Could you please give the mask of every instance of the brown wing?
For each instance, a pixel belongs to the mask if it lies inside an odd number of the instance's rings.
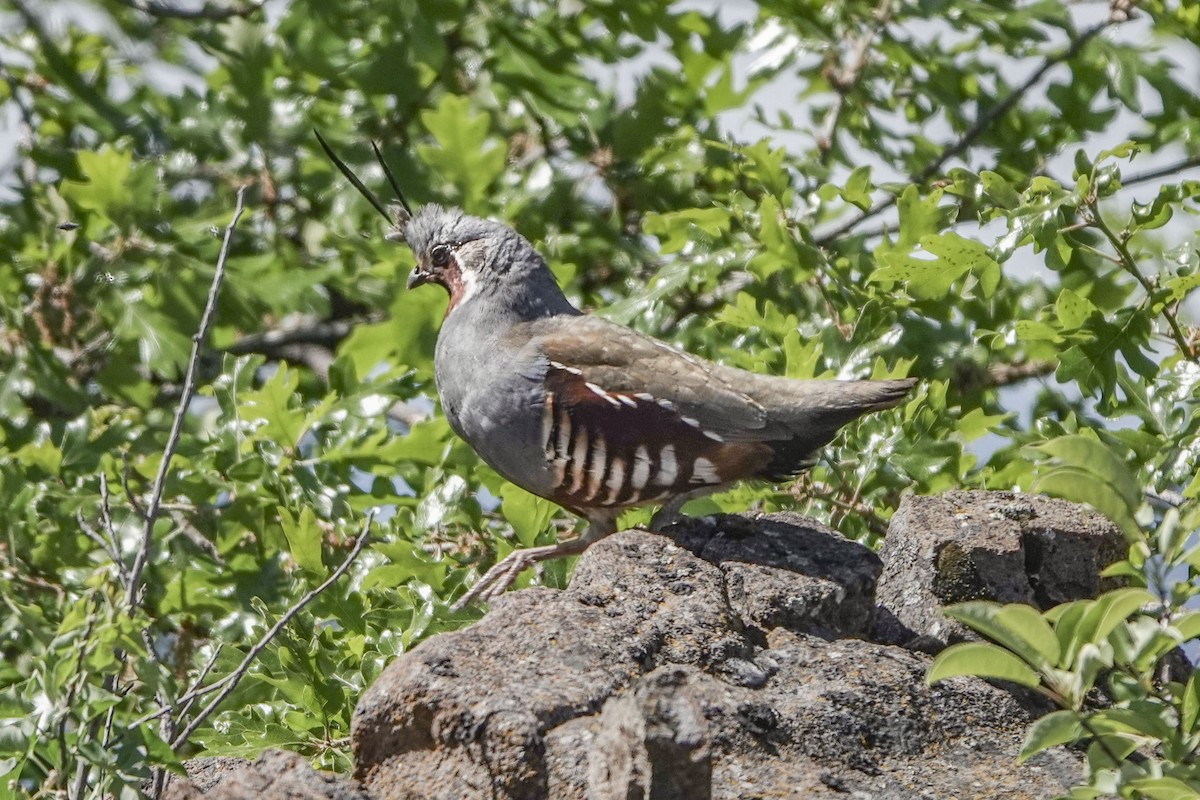
[[[578,512],[597,506],[620,507],[656,502],[698,489],[723,485],[755,473],[771,456],[771,447],[760,443],[726,441],[717,433],[705,430],[698,420],[683,413],[674,402],[648,393],[613,390],[587,379],[581,369],[551,360],[546,373],[542,431],[543,449],[553,475],[550,499]]]
[[[542,320],[530,324],[525,333],[547,358],[578,370],[585,379],[612,392],[633,394],[641,392],[671,402],[681,415],[699,422],[702,428],[730,441],[759,441],[770,438],[791,436],[789,432],[771,423],[763,406],[735,384],[739,372],[711,363],[637,332],[596,317],[583,316]]]

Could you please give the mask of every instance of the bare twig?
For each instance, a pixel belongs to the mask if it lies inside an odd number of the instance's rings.
[[[252,353],[273,354],[280,348],[290,345],[318,345],[332,349],[350,334],[357,325],[375,323],[385,318],[383,314],[371,314],[359,319],[341,319],[329,321],[302,319],[297,323],[284,325],[278,328],[241,337],[225,348],[225,352],[238,355]]]
[[[233,232],[243,212],[245,186],[238,188],[234,215],[225,230],[208,296],[197,331],[192,338],[192,347],[180,398],[155,479],[149,501],[146,506],[142,539],[126,583],[126,594],[128,605],[133,606],[138,603],[141,589],[141,578],[153,545],[153,527],[158,517],[167,475],[174,452],[179,440],[185,415],[195,390],[196,375],[202,346],[215,315],[216,303],[223,279]]]
[[[987,370],[991,387],[1001,387],[1032,378],[1043,377],[1053,373],[1057,368],[1057,362],[1036,360],[1010,363],[998,363],[989,365]]]
[[[946,162],[966,151],[987,128],[1019,102],[1054,67],[1076,56],[1084,46],[1103,31],[1121,21],[1111,17],[1083,32],[1060,52],[1046,58],[1038,68],[1020,85],[1014,89],[999,102],[979,115],[975,122],[955,140],[947,145],[935,158],[919,171],[909,176],[909,183],[923,183],[938,172]],[[898,201],[900,195],[889,195],[856,216],[818,237],[816,241],[819,246],[827,246],[851,231],[863,222],[894,206]]]
[[[867,63],[869,50],[875,38],[890,18],[892,11],[892,0],[881,0],[873,13],[873,18],[867,29],[858,36],[854,42],[851,60],[845,63],[833,82],[836,93],[834,103],[827,111],[816,139],[821,163],[826,163],[833,150],[834,138],[845,108],[848,94],[857,84]]]
[[[1183,159],[1179,161],[1157,169],[1147,171],[1122,178],[1121,183],[1122,188],[1142,183],[1151,182],[1166,177],[1173,176],[1184,170],[1195,168],[1200,168],[1200,155],[1194,155]]]
[[[300,611],[341,577],[359,556],[368,539],[375,511],[368,511],[361,531],[348,555],[328,578],[293,604],[249,650],[237,669],[202,690],[197,690],[181,697],[176,703],[189,703],[197,697],[220,689],[215,697],[207,703],[171,742],[171,747],[177,751],[223,701],[231,694],[252,665],[266,647]]]
[[[213,649],[212,653],[187,691],[192,692],[202,686],[212,668],[215,664],[220,654],[223,650],[223,644],[218,643]],[[178,717],[182,719],[189,713],[197,697],[193,696],[178,712]]]
[[[261,10],[264,2],[249,2],[223,6],[207,2],[199,8],[186,9],[176,7],[160,0],[117,0],[122,4],[130,8],[158,18],[164,18],[188,20],[204,20],[219,21],[237,17],[246,18]]]

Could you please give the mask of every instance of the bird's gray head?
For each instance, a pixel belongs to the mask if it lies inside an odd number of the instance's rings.
[[[400,203],[387,208],[376,197],[332,151],[318,132],[317,137],[327,155],[354,186],[390,223],[387,240],[407,243],[418,262],[406,281],[408,289],[434,282],[447,290],[450,300],[446,314],[476,297],[485,298],[494,310],[527,319],[558,314],[579,314],[564,297],[543,259],[525,238],[504,224],[471,216],[458,209],[429,204],[414,211],[404,198],[397,181],[376,146],[375,153]]]

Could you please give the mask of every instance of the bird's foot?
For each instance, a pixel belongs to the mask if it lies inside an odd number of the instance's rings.
[[[607,534],[603,532],[596,536],[592,527],[585,534],[569,541],[518,550],[511,553],[488,570],[476,584],[454,603],[450,610],[457,611],[478,600],[488,601],[493,600],[509,588],[520,573],[538,562],[582,553],[593,541]]]

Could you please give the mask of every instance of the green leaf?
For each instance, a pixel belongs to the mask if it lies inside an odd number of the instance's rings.
[[[1131,542],[1141,538],[1141,528],[1133,517],[1125,500],[1110,484],[1099,481],[1094,473],[1077,467],[1056,467],[1038,475],[1030,488],[1031,491],[1090,505],[1117,525]]]
[[[1100,644],[1106,640],[1114,629],[1140,608],[1155,603],[1155,597],[1145,590],[1138,588],[1126,588],[1107,592],[1094,601],[1085,601],[1084,612],[1078,621],[1074,635],[1066,653],[1068,660],[1074,659],[1085,644]]]
[[[431,166],[436,174],[449,181],[458,188],[462,207],[473,212],[484,212],[490,206],[483,202],[487,189],[504,172],[506,152],[502,142],[489,136],[490,122],[488,116],[473,109],[470,98],[445,93],[434,108],[421,113],[420,120],[437,142],[437,147],[421,144],[417,145],[417,151],[423,161]]]
[[[1193,669],[1186,682],[1180,701],[1180,726],[1182,731],[1187,734],[1195,733],[1200,727],[1200,670]]]
[[[1079,328],[1097,309],[1088,299],[1068,288],[1064,288],[1060,292],[1055,305],[1055,312],[1061,325],[1065,329],[1072,329]]]
[[[1053,631],[1038,612],[1031,607],[1020,604],[1001,605],[987,601],[973,601],[955,604],[944,609],[945,614],[1009,649],[1029,664],[1039,668],[1056,665],[1059,655],[1059,642]]]
[[[1008,651],[989,643],[961,643],[950,646],[936,657],[926,676],[927,683],[932,684],[940,680],[960,676],[970,676],[1005,680],[1032,688],[1040,684],[1038,674],[1019,658]]]
[[[871,206],[871,165],[865,165],[855,168],[847,179],[841,191],[842,198],[848,202],[864,210]]]
[[[1048,714],[1040,718],[1029,727],[1017,761],[1024,761],[1039,752],[1052,747],[1077,741],[1085,735],[1076,712],[1067,710],[1060,710]]]
[[[1040,659],[1039,666],[1044,665],[1052,666],[1058,664],[1061,652],[1059,642],[1054,631],[1038,610],[1030,606],[1021,604],[1008,604],[999,610],[995,617],[996,623],[1013,632],[1035,649]]]
[[[525,547],[534,546],[540,533],[546,529],[557,510],[557,506],[552,502],[538,497],[510,483],[506,483],[501,491],[502,504],[501,509],[505,518],[513,528],[518,541]]]
[[[256,436],[272,440],[289,449],[295,446],[304,430],[304,418],[296,412],[293,406],[296,400],[296,390],[299,384],[299,373],[282,362],[272,376],[264,382],[260,389],[246,393],[243,397],[240,410],[244,419],[262,424],[255,432]]]
[[[1172,620],[1171,625],[1179,634],[1181,642],[1188,642],[1195,639],[1200,638],[1200,611],[1191,611],[1180,615]]]
[[[1123,462],[1104,444],[1092,437],[1080,434],[1060,437],[1032,447],[1034,449],[1056,457],[1066,464],[1086,470],[1116,491],[1131,514],[1142,504],[1142,488]]]
[[[659,237],[661,241],[661,250],[666,253],[678,252],[693,238],[693,227],[710,236],[718,236],[729,229],[731,220],[729,212],[723,208],[713,207],[709,208],[692,208],[663,213],[648,213],[643,221],[643,228],[646,233]]]
[[[982,243],[964,238],[954,233],[926,235],[920,239],[920,245],[926,253],[933,255],[932,259],[918,257],[895,251],[882,253],[878,256],[884,266],[875,270],[869,277],[870,282],[903,282],[908,292],[915,298],[934,299],[942,297],[948,292],[955,280],[970,272],[987,274],[1000,268]],[[984,296],[989,295],[996,285],[984,280]]]
[[[281,506],[276,506],[279,519],[289,546],[289,551],[299,567],[317,575],[325,575],[326,569],[322,560],[322,544],[323,534],[312,509],[306,506],[301,511],[299,520],[294,519],[289,510]]]

